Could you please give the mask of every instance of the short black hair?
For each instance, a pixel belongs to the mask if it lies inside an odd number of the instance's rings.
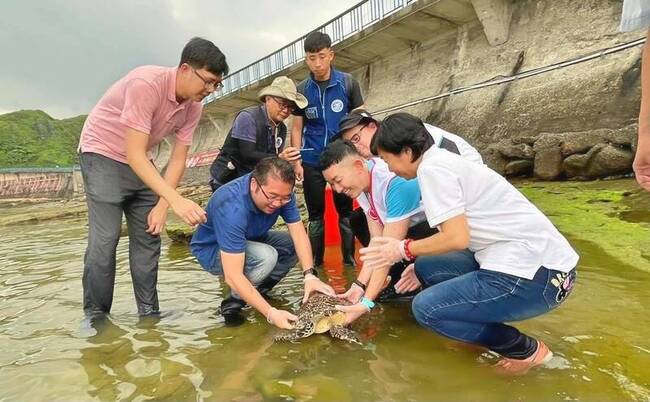
[[[350,155],[354,156],[361,157],[353,144],[347,140],[339,139],[329,144],[320,155],[319,161],[320,169],[325,170],[333,165],[341,162],[345,158]]]
[[[427,150],[434,144],[434,140],[427,130],[421,119],[407,113],[395,113],[385,118],[380,124],[371,144],[371,152],[376,155],[379,149],[392,154],[399,154],[406,148],[412,149],[412,163],[416,160]]]
[[[206,68],[210,72],[217,76],[227,76],[229,69],[225,56],[213,42],[199,37],[194,37],[183,48],[179,65],[186,63],[196,69]]]
[[[318,31],[314,31],[309,34],[305,37],[304,44],[304,51],[307,53],[316,53],[322,50],[327,48],[331,48],[331,39],[329,35],[325,33]]]
[[[378,156],[378,152],[377,143],[378,133],[381,126],[379,122],[374,123],[377,125],[377,129],[370,142],[369,150],[374,156]]]
[[[252,173],[252,177],[261,185],[266,184],[269,176],[272,175],[280,180],[293,186],[295,185],[295,173],[292,165],[288,162],[276,156],[267,157],[260,160],[255,167]]]

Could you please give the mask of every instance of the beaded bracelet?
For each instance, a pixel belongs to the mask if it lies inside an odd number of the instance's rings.
[[[408,261],[414,261],[416,258],[417,257],[413,255],[410,250],[410,245],[413,241],[413,239],[408,239],[403,243],[404,253],[406,256]]]

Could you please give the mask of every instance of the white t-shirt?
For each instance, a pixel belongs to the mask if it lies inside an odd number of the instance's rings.
[[[423,124],[434,140],[436,147],[440,148],[443,137],[455,143],[461,155],[464,159],[480,164],[484,164],[482,158],[479,152],[461,137],[446,131],[438,127],[425,123]]]
[[[547,217],[501,176],[486,166],[470,162],[450,152],[436,148],[431,148],[425,152],[417,173],[425,213],[431,227],[437,226],[455,216],[465,213],[470,231],[469,249],[475,253],[475,257],[481,268],[506,273],[531,280],[541,266],[567,273],[576,266],[579,258],[568,242],[553,225]]]
[[[624,0],[623,5],[620,26],[620,31],[625,32],[641,29],[647,29],[650,25],[650,3],[646,0]]]

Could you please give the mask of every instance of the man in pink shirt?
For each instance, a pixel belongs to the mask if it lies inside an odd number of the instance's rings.
[[[138,311],[140,315],[156,314],[159,310],[156,286],[160,245],[160,234],[164,227],[169,207],[188,224],[197,225],[206,221],[205,211],[196,203],[181,196],[175,189],[184,173],[186,158],[202,109],[201,100],[221,86],[221,80],[228,71],[225,55],[211,42],[201,38],[193,38],[184,47],[178,67],[143,66],[133,70],[111,86],[90,113],[83,127],[80,142],[80,158],[87,199],[89,218],[88,245],[84,260],[83,288],[85,313],[90,316],[109,313],[112,303],[116,264],[116,250],[121,230],[122,214],[126,215],[129,237],[129,261]],[[163,178],[152,163],[150,150],[170,134],[174,136],[174,146]]]

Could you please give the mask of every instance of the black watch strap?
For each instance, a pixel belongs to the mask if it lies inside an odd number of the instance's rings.
[[[361,287],[364,292],[366,291],[366,285],[362,283],[362,282],[357,279],[355,279],[353,283],[360,287]]]
[[[318,277],[318,271],[314,268],[313,267],[302,271],[303,276],[305,276],[309,274],[313,274],[314,276]]]

